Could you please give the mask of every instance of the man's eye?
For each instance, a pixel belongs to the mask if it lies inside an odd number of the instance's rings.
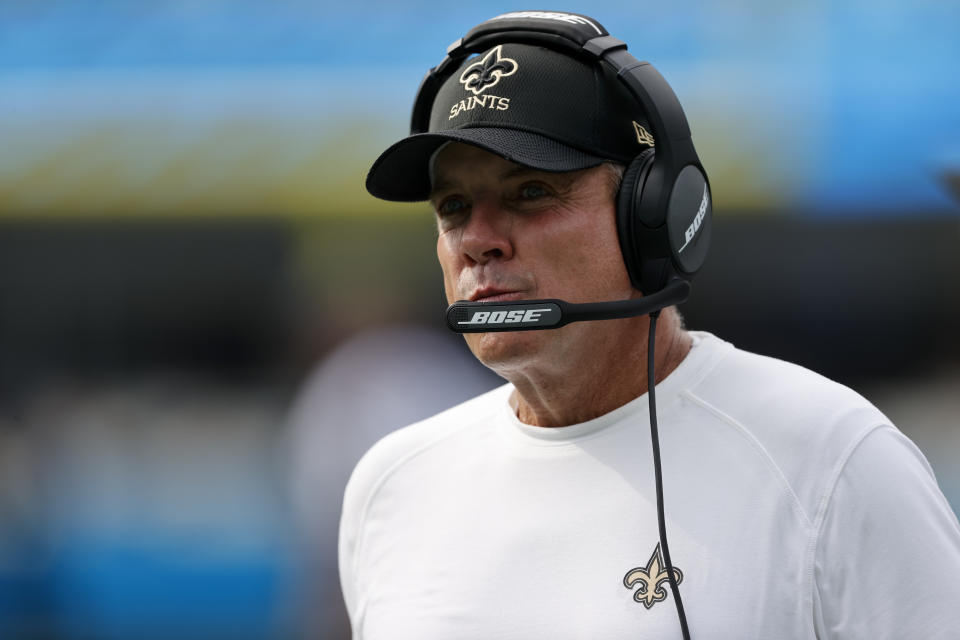
[[[537,198],[547,196],[548,192],[543,186],[535,184],[529,184],[521,187],[520,192],[521,197],[527,199]]]
[[[462,211],[466,208],[466,204],[461,199],[455,198],[449,198],[440,203],[440,205],[436,208],[439,215],[444,216],[454,214]]]

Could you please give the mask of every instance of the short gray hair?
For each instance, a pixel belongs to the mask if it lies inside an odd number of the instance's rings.
[[[616,198],[620,188],[626,167],[625,165],[610,161],[602,163],[601,167],[605,170],[611,191],[611,195]]]

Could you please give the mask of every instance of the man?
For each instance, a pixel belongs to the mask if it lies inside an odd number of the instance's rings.
[[[675,310],[667,308],[652,331],[665,506],[659,514],[650,449],[647,374],[649,316],[575,323],[556,330],[468,333],[467,343],[476,357],[510,383],[383,439],[359,463],[346,490],[340,540],[341,580],[355,638],[674,638],[686,627],[694,638],[957,638],[960,632],[960,528],[921,453],[875,408],[854,392],[795,365],[750,354],[706,333],[685,331]],[[663,286],[641,287],[624,245],[623,190],[642,178],[645,149],[663,139],[656,153],[669,155],[663,128],[607,64],[591,63],[556,48],[501,40],[446,73],[429,105],[429,127],[389,148],[372,168],[367,185],[373,195],[398,200],[430,199],[439,222],[438,253],[448,300],[496,303],[555,298],[577,303],[641,298]],[[525,12],[491,20],[504,28],[585,20],[604,37],[594,21],[570,14]],[[687,242],[696,235],[708,197],[705,185],[699,214],[689,220]],[[671,558],[658,526],[658,515],[665,517]]]

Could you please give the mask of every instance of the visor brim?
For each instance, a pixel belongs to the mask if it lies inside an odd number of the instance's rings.
[[[516,129],[488,127],[469,128],[414,134],[390,146],[375,161],[366,178],[366,188],[371,195],[388,201],[414,202],[428,200],[431,191],[430,160],[435,151],[447,142],[459,142],[476,146],[517,164],[539,170],[551,172],[576,171],[600,165],[608,159],[584,152],[541,135]]]

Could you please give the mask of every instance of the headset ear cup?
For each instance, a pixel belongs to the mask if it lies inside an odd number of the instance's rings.
[[[638,219],[639,213],[639,204],[643,191],[644,183],[653,163],[654,149],[647,149],[637,156],[624,171],[616,203],[617,228],[621,250],[626,268],[632,284],[637,289],[643,291],[642,280],[642,259],[638,234],[642,232]]]

